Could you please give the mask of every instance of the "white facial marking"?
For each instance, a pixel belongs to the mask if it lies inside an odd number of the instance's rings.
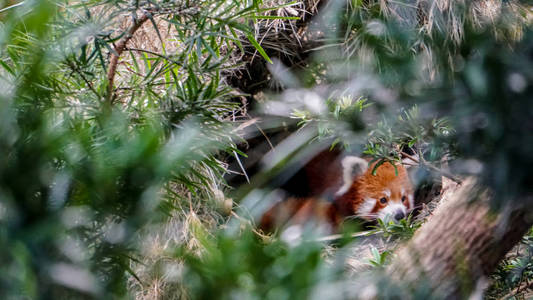
[[[402,212],[406,217],[407,213],[406,207],[403,204],[399,203],[390,203],[378,213],[378,218],[385,222],[391,221],[391,220],[395,222],[398,221],[393,217],[397,214],[395,213]]]
[[[403,197],[405,194],[405,189],[403,188],[401,188],[401,196]]]
[[[414,197],[411,193],[409,196],[408,194],[409,205],[410,209],[413,209],[414,205]]]
[[[385,189],[384,191],[383,189],[383,194],[384,194],[388,197],[392,196],[391,195],[391,191],[389,189]]]
[[[372,198],[365,198],[364,201],[359,207],[356,213],[359,215],[364,216],[370,214],[371,212],[374,208],[376,204],[376,199]]]

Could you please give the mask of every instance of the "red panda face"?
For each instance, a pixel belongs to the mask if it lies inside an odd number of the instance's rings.
[[[406,217],[409,211],[413,209],[414,203],[413,189],[406,170],[402,165],[396,164],[397,174],[394,166],[389,163],[384,163],[377,168],[375,176],[372,173],[375,163],[366,168],[351,180],[352,183],[349,189],[345,187],[343,192],[342,187],[338,194],[342,192],[341,198],[344,206],[348,212],[367,220],[380,219],[385,222],[392,221],[398,221]]]

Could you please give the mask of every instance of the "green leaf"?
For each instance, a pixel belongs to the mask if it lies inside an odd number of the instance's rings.
[[[268,63],[273,64],[273,62],[272,61],[264,50],[251,33],[249,33],[246,35],[248,39],[252,44],[255,48],[260,54]]]
[[[372,173],[371,174],[375,176],[378,168],[384,163],[388,161],[385,159],[380,159],[374,166],[372,170]]]
[[[0,60],[0,65],[2,65],[2,66],[6,71],[12,75],[15,75],[15,73],[11,67],[6,63],[2,60]]]

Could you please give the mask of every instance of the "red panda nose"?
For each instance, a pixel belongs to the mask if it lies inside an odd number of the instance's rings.
[[[405,214],[401,211],[397,212],[394,216],[395,220],[399,221],[400,220],[404,218],[405,216]]]

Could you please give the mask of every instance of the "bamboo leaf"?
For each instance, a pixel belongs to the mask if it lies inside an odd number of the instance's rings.
[[[246,35],[248,39],[259,53],[268,63],[273,64],[272,60],[269,57],[265,51],[257,41],[252,34],[248,34]]]

